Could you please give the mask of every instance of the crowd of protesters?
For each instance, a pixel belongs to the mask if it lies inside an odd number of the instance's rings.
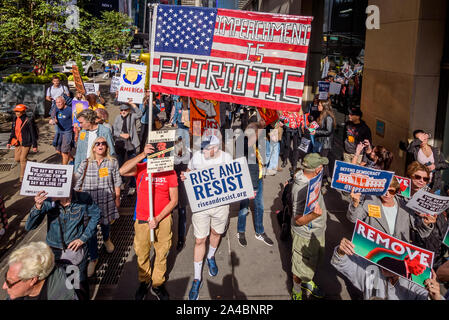
[[[54,146],[64,165],[74,165],[74,179],[70,196],[66,198],[47,198],[45,189],[38,193],[26,224],[26,230],[36,229],[47,216],[46,243],[29,244],[13,252],[8,262],[9,267],[3,288],[7,291],[10,299],[90,299],[88,278],[93,276],[99,259],[97,225],[100,226],[103,241],[107,254],[115,251],[111,238],[111,226],[119,217],[120,200],[126,183],[129,197],[136,194],[134,249],[136,253],[139,285],[136,289],[135,300],[143,300],[150,289],[160,301],[170,299],[164,284],[167,278],[167,257],[175,238],[177,251],[183,250],[186,241],[193,241],[193,279],[188,296],[190,300],[199,300],[203,279],[203,264],[206,260],[209,277],[216,277],[220,270],[214,255],[229,224],[230,205],[224,205],[191,214],[194,239],[186,239],[186,223],[189,204],[184,185],[185,173],[232,161],[235,156],[222,150],[222,136],[219,131],[203,138],[198,152],[191,149],[189,97],[153,94],[152,119],[149,119],[150,90],[146,90],[144,102],[137,106],[131,99],[126,103],[119,103],[120,114],[110,123],[104,100],[100,93],[85,95],[76,92],[75,97],[88,102],[89,108],[76,115],[77,124],[73,124],[70,92],[56,77],[47,93],[47,100],[52,102],[49,123],[55,126]],[[321,100],[317,98],[307,112],[277,112],[277,119],[268,124],[254,108],[234,104],[223,106],[223,128],[231,128],[238,117],[244,137],[244,156],[257,160],[248,166],[255,194],[253,215],[255,238],[270,247],[275,243],[265,232],[263,223],[264,207],[264,178],[275,175],[290,164],[290,186],[286,200],[292,243],[291,272],[293,277],[292,300],[302,300],[310,296],[321,299],[327,295],[313,282],[318,266],[324,258],[328,209],[323,199],[330,186],[335,158],[334,145],[337,122],[332,99]],[[399,182],[394,178],[384,196],[363,196],[357,193],[343,194],[348,200],[347,219],[353,223],[360,220],[390,235],[435,253],[432,278],[427,280],[425,289],[378,266],[384,286],[376,293],[365,286],[368,262],[354,255],[354,245],[346,238],[335,249],[330,263],[358,289],[363,292],[364,299],[442,299],[439,285],[449,280],[448,249],[442,242],[449,225],[446,212],[437,216],[415,212],[406,206],[408,199],[399,195]],[[449,164],[440,150],[429,145],[430,134],[416,129],[408,149],[415,161],[408,165],[406,174],[412,181],[411,195],[422,189],[439,195],[449,195],[449,188],[443,184],[442,170],[449,168]],[[373,144],[371,130],[364,121],[360,107],[351,107],[344,129],[344,152],[342,158],[345,162],[381,170],[391,170],[394,154],[383,146]],[[174,170],[152,174],[152,202],[154,206],[154,217],[150,221],[148,174],[145,161],[154,148],[147,140],[150,121],[152,130],[167,129],[176,130]],[[15,146],[15,161],[20,163],[19,187],[22,181],[29,151],[37,151],[39,134],[33,119],[26,114],[27,106],[20,104],[13,109],[15,114],[8,146]],[[322,172],[324,177],[317,204],[310,214],[304,215],[308,187],[311,180]],[[246,224],[250,199],[239,202],[238,222],[235,239],[242,248],[247,246]],[[65,265],[76,265],[80,271],[81,286],[73,292],[62,287],[63,275],[59,269]],[[173,238],[173,211],[178,213],[177,237]],[[371,216],[369,206],[380,207],[381,218]],[[154,262],[149,258],[152,245],[155,251]],[[2,229],[8,227],[2,212]],[[150,230],[154,230],[155,240],[150,241]]]

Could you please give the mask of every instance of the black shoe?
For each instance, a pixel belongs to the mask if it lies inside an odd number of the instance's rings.
[[[182,250],[184,246],[184,242],[185,243],[183,240],[179,240],[177,243],[176,249],[178,252]]]
[[[240,245],[240,246],[245,247],[247,246],[247,242],[245,237],[245,233],[239,232],[237,234],[238,241]]]
[[[287,166],[287,161],[283,161],[281,167],[284,168]]]
[[[149,287],[149,283],[144,282],[140,282],[140,284],[136,292],[135,296],[135,300],[144,300],[145,297],[148,291]]]
[[[167,291],[166,290],[164,285],[161,285],[157,287],[152,287],[151,289],[152,293],[156,295],[159,301],[160,300],[169,300],[169,295]]]

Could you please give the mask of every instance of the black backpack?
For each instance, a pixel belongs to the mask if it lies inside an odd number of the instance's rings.
[[[292,193],[293,179],[289,179],[287,183],[284,187],[281,198],[283,208],[277,215],[278,222],[281,228],[280,239],[283,241],[289,241],[291,238],[291,217],[292,219],[291,210],[291,199]]]

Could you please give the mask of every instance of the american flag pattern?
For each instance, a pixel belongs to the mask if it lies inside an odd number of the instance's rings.
[[[298,111],[301,106],[308,49],[310,38],[312,17],[295,16],[233,10],[180,6],[159,5],[154,8],[151,49],[151,91],[187,96],[287,111]]]

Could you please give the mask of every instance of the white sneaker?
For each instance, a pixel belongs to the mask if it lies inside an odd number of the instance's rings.
[[[114,246],[114,245],[109,238],[108,240],[104,242],[105,247],[107,252],[110,253],[112,253],[113,252],[115,247]]]
[[[97,260],[91,261],[90,261],[88,265],[87,272],[88,277],[92,277],[94,275],[96,266],[98,262],[98,258]]]

